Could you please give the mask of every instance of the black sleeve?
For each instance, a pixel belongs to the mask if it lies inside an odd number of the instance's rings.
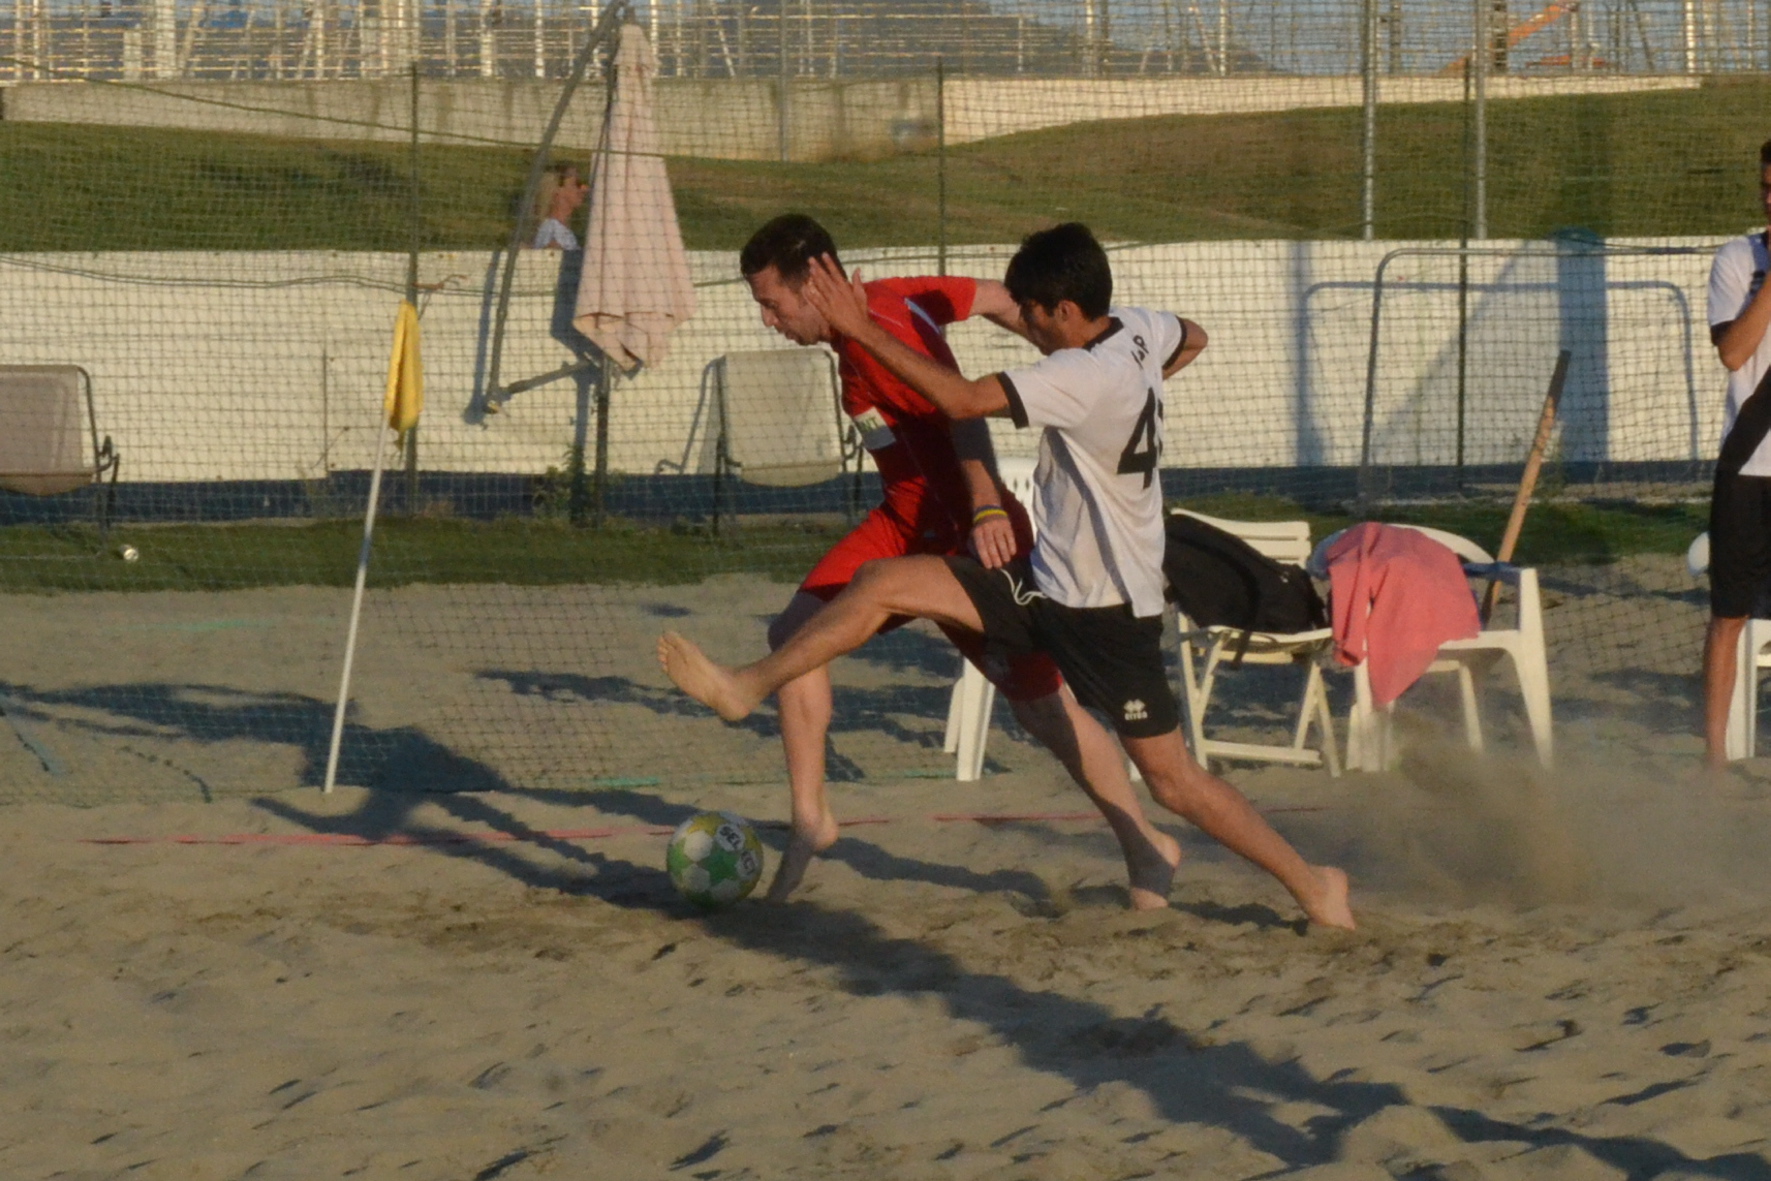
[[[1029,422],[1026,410],[1019,392],[1012,381],[1006,373],[998,373],[997,377],[1005,392],[1008,402],[1011,420],[1017,428],[1024,429],[1028,427]]]

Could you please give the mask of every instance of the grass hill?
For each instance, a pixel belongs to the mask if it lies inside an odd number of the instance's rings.
[[[137,128],[0,122],[0,250],[317,249],[405,251],[412,180],[405,146]],[[1256,115],[1136,118],[1079,124],[954,147],[948,154],[949,242],[1005,242],[1054,219],[1082,218],[1108,238],[1153,241],[1244,238],[1337,238],[1357,235],[1360,185],[1359,110],[1321,109]],[[1653,93],[1497,101],[1489,103],[1489,221],[1494,236],[1538,237],[1575,226],[1607,236],[1734,234],[1755,221],[1754,163],[1771,102],[1771,85],[1757,82]],[[927,153],[870,161],[786,165],[675,157],[668,163],[690,248],[735,249],[757,221],[789,207],[819,215],[847,246],[931,244],[938,239],[937,158]],[[1464,109],[1459,103],[1385,106],[1379,116],[1378,234],[1384,238],[1456,237],[1464,214]],[[424,146],[420,180],[421,242],[426,249],[487,249],[504,243],[529,160],[526,150]]]

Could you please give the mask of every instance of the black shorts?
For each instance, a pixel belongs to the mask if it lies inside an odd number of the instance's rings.
[[[1179,724],[1179,711],[1162,661],[1162,616],[1134,617],[1128,605],[1094,608],[1073,608],[1055,602],[1036,591],[1030,569],[1024,557],[991,571],[970,557],[946,557],[946,561],[978,611],[983,624],[987,660],[1004,659],[1032,652],[1045,652],[1053,658],[1082,705],[1106,713],[1118,734],[1140,738],[1155,737],[1176,730]]]
[[[1709,523],[1710,551],[1711,614],[1719,618],[1765,617],[1771,614],[1771,478],[1718,473],[1715,480]]]

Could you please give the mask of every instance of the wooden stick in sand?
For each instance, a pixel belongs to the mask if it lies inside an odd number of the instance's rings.
[[[1563,349],[1559,353],[1549,385],[1532,446],[1528,454],[1509,520],[1496,556],[1501,563],[1511,561],[1541,469],[1543,458],[1553,431],[1571,357],[1569,350]],[[1499,584],[1491,579],[1488,585],[1481,612],[1484,622],[1490,616],[1498,596]]]

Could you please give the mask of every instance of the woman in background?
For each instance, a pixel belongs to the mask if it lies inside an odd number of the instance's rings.
[[[569,226],[570,220],[587,197],[588,184],[580,180],[576,164],[561,163],[550,166],[544,174],[536,195],[534,214],[540,221],[531,244],[531,248],[573,251],[580,249],[579,241]]]

